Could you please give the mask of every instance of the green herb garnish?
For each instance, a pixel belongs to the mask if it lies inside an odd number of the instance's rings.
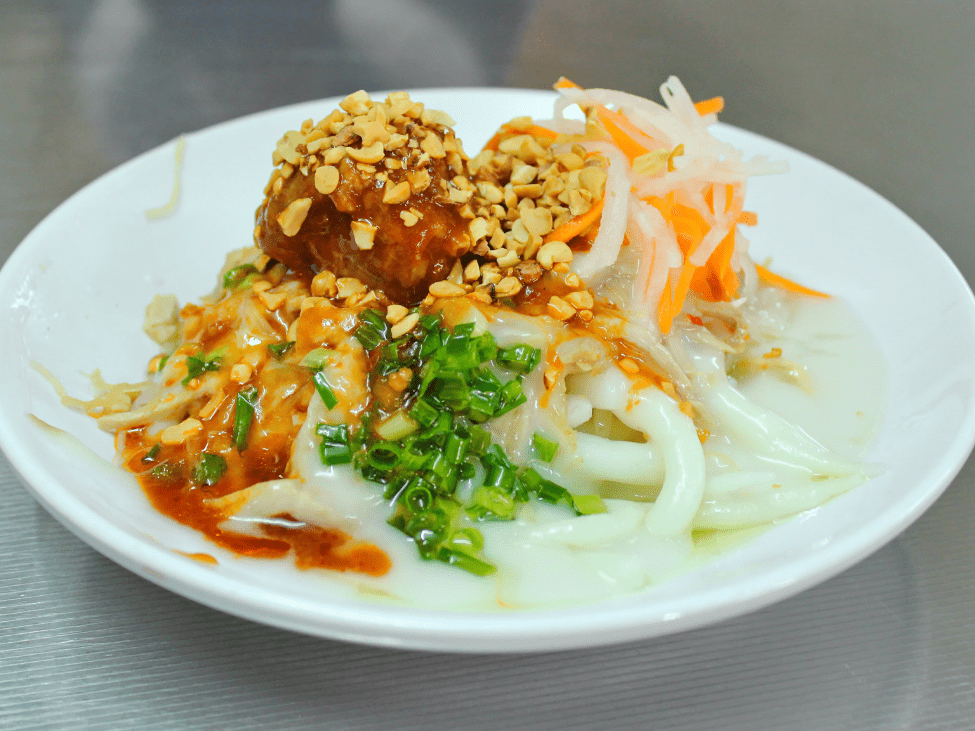
[[[162,462],[149,470],[149,475],[156,479],[167,481],[175,481],[182,478],[182,469],[179,463]]]
[[[375,403],[354,436],[343,426],[318,425],[322,462],[327,465],[351,462],[363,477],[383,487],[383,494],[395,509],[389,523],[412,538],[422,558],[441,561],[481,576],[493,573],[496,568],[482,559],[483,537],[468,521],[513,520],[519,505],[534,499],[561,505],[579,515],[606,510],[598,496],[576,496],[532,469],[515,465],[480,424],[504,414],[526,402],[521,380],[541,362],[541,350],[526,344],[499,348],[491,333],[477,333],[472,323],[447,329],[437,315],[423,315],[410,333],[390,341],[388,326],[376,310],[363,310],[354,335],[375,358],[370,378],[373,382],[406,367],[414,374],[397,410],[386,414]],[[552,461],[559,446],[541,435],[535,435],[534,447],[542,461]],[[466,480],[470,497],[461,498],[457,487]],[[484,475],[480,485],[470,486],[470,482],[477,474]]]
[[[187,357],[186,361],[187,369],[187,376],[181,381],[184,387],[194,378],[201,376],[205,372],[217,371],[222,366],[223,356],[221,349],[207,354],[202,351]]]
[[[348,428],[345,424],[335,425],[320,423],[316,429],[316,433],[321,437],[320,452],[322,463],[327,466],[342,464],[346,464],[352,461],[352,454]]]
[[[258,273],[258,269],[252,264],[242,264],[232,268],[225,273],[223,279],[223,285],[225,289],[232,290],[244,284],[246,280],[249,283],[248,277]]]
[[[254,415],[259,396],[256,388],[252,386],[243,389],[238,392],[235,402],[235,411],[233,431],[232,435],[233,443],[238,452],[242,452],[247,448],[249,431]]]
[[[293,348],[296,343],[293,341],[283,341],[278,343],[268,344],[267,349],[275,359],[279,360]]]
[[[329,385],[324,371],[319,370],[313,374],[313,381],[316,389],[326,408],[330,410],[338,404],[338,400]]]
[[[161,448],[161,443],[157,443],[141,458],[141,462],[147,464],[153,462],[158,454]]]
[[[559,447],[558,443],[548,439],[542,435],[536,432],[533,436],[533,445],[539,457],[543,462],[550,463],[556,455]]]
[[[227,470],[227,463],[225,458],[221,455],[207,452],[202,452],[200,459],[194,467],[192,473],[193,481],[201,485],[211,486],[217,483]]]

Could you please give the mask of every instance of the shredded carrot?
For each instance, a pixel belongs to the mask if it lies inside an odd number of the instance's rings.
[[[760,279],[767,284],[801,294],[818,297],[827,298],[831,295],[819,291],[808,288],[782,276],[774,273],[760,265],[756,264],[756,269]]]
[[[661,298],[658,315],[659,324],[662,332],[667,333],[671,328],[674,319],[680,312],[686,299],[692,278],[697,268],[686,261],[681,268],[677,283],[671,291],[669,287],[665,289],[665,293]],[[671,278],[668,274],[668,285]]]
[[[489,150],[493,152],[497,152],[498,148],[503,132],[503,130],[498,130],[492,137],[484,146],[483,150]]]
[[[737,293],[739,283],[737,276],[730,265],[735,246],[735,232],[733,227],[716,248],[704,266],[698,269],[691,283],[691,289],[708,301],[730,301]]]
[[[724,101],[723,97],[719,96],[713,98],[695,103],[695,108],[700,116],[705,116],[709,114],[713,114],[720,113],[724,107]]]
[[[651,148],[645,143],[652,143],[651,139],[621,114],[610,110],[604,106],[600,105],[596,107],[598,119],[609,133],[615,144],[631,162],[637,157],[647,153]]]
[[[740,283],[731,263],[736,245],[736,231],[733,225],[702,266],[693,265],[690,259],[712,229],[705,212],[676,202],[672,192],[662,198],[651,196],[645,201],[658,209],[666,222],[673,230],[684,259],[683,264],[667,273],[667,282],[658,304],[658,321],[662,332],[669,332],[676,317],[680,314],[690,290],[709,301],[730,301],[737,295]],[[632,162],[656,147],[652,139],[622,113],[600,105],[594,105],[596,116],[617,148]],[[600,214],[602,206],[601,200],[589,213],[574,218],[545,237],[545,242],[556,240],[566,242],[588,230]],[[723,211],[716,211],[713,185],[704,192],[707,207],[717,216],[740,210],[740,201],[735,201],[735,186],[728,184],[725,190]],[[769,283],[802,293],[825,296],[779,277],[759,268],[759,275]],[[720,113],[724,107],[723,97],[715,97],[695,104],[696,111],[702,116]],[[741,212],[734,222],[746,225],[757,225],[757,215],[752,212]],[[562,76],[554,86],[558,90],[582,88]],[[667,164],[668,171],[674,171],[673,159],[683,153],[683,146],[679,145],[670,154]]]
[[[704,199],[712,213],[717,213],[714,206],[714,184],[710,184],[704,191]],[[731,207],[733,203],[734,193],[734,185],[730,184],[725,184],[725,207],[723,213],[726,213]]]
[[[544,237],[544,243],[555,241],[567,242],[586,231],[591,225],[600,219],[605,199],[605,194],[587,212],[573,218],[556,228]]]

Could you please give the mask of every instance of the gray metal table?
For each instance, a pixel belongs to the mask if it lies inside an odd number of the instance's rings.
[[[132,156],[187,131],[285,103],[366,89],[468,85],[546,87],[562,73],[583,84],[617,87],[647,95],[670,73],[677,73],[699,99],[722,93],[729,101],[724,120],[791,144],[841,168],[893,200],[935,237],[971,281],[974,277],[975,149],[969,132],[975,95],[975,10],[970,3],[803,2],[761,3],[603,1],[446,3],[438,0],[336,0],[330,3],[205,3],[155,0],[8,0],[0,5],[0,248],[4,259],[37,222],[76,189]],[[871,557],[823,585],[760,612],[696,631],[635,644],[563,653],[511,656],[469,656],[390,651],[303,637],[239,620],[175,596],[121,569],[77,540],[34,503],[4,458],[0,462],[0,729],[147,729],[559,729],[582,728],[730,729],[965,729],[975,726],[974,464],[971,460],[940,501],[902,536]]]

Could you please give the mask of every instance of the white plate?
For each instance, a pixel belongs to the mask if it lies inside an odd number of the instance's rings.
[[[194,300],[211,289],[227,251],[250,243],[254,212],[271,167],[270,154],[280,134],[305,119],[326,116],[337,100],[325,100],[266,112],[188,135],[180,206],[172,217],[149,223],[143,212],[168,200],[173,172],[173,144],[158,148],[105,175],[66,201],[28,236],[0,271],[0,303],[11,316],[0,328],[0,444],[41,505],[91,546],[139,575],[201,603],[257,621],[315,635],[388,646],[457,651],[526,651],[577,647],[644,638],[703,625],[761,607],[829,578],[884,545],[912,522],[940,495],[963,464],[975,440],[975,304],[968,286],[942,250],[910,219],[875,193],[836,170],[786,146],[722,124],[716,133],[751,153],[790,161],[790,174],[751,182],[747,207],[760,213],[761,224],[750,233],[756,258],[774,254],[776,270],[846,298],[872,330],[890,365],[890,404],[879,439],[867,459],[889,466],[884,475],[682,578],[625,599],[561,610],[467,613],[392,608],[351,596],[342,582],[294,569],[287,562],[234,559],[197,534],[154,512],[131,476],[112,466],[113,440],[85,417],[62,408],[50,387],[29,365],[37,360],[59,375],[71,393],[88,394],[85,373],[100,367],[108,381],[138,380],[155,347],[141,331],[145,305],[154,293],[175,293],[181,301]],[[518,115],[550,116],[553,94],[529,91],[458,90],[413,91],[414,98],[452,115],[468,150],[477,150],[500,123]],[[178,552],[217,555],[219,565],[203,564]],[[50,430],[30,415],[64,431]]]

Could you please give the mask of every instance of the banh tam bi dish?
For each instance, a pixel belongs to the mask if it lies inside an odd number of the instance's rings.
[[[379,101],[355,92],[318,123],[311,118],[279,139],[254,230],[254,246],[231,253],[214,292],[196,305],[158,296],[147,310],[147,332],[163,346],[145,383],[108,386],[92,401],[65,400],[96,417],[100,428],[117,434],[120,461],[139,481],[156,508],[240,556],[293,559],[298,567],[323,569],[372,596],[437,607],[526,607],[594,600],[641,590],[696,565],[733,539],[813,508],[865,481],[869,469],[859,461],[877,425],[882,402],[879,354],[842,303],[753,263],[743,231],[759,218],[744,206],[750,176],[784,172],[785,164],[743,154],[710,134],[723,100],[695,103],[674,76],[660,87],[665,106],[632,95],[559,82],[553,120],[512,119],[473,158],[466,155],[449,116],[399,92]]]

